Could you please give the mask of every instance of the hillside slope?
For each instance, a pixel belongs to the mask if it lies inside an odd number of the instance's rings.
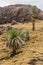
[[[31,38],[30,39],[27,43],[27,45],[22,47],[18,53],[18,54],[15,55],[15,56],[8,58],[9,54],[7,53],[9,52],[7,48],[6,50],[6,47],[3,41],[2,40],[3,35],[1,36],[0,37],[0,65],[43,65],[43,21],[38,21],[40,22],[37,22],[35,26],[36,26],[36,30],[34,32],[31,30],[32,26],[32,23],[26,24],[27,23],[23,24],[18,24],[12,27],[18,28],[22,29],[20,28],[24,29],[29,30],[31,34]],[[5,25],[4,24],[4,26],[5,26]],[[26,26],[27,26],[27,27],[26,28]]]
[[[30,21],[31,19],[31,8],[34,6],[28,5],[11,5],[4,7],[0,7],[0,23],[5,23],[12,22],[12,20],[16,20],[18,22]],[[36,14],[36,18],[41,19],[43,19],[43,15],[39,15],[43,13],[40,9],[35,6],[37,10]]]

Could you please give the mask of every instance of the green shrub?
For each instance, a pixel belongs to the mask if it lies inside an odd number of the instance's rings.
[[[7,47],[12,48],[13,52],[14,52],[19,48],[20,48],[27,43],[24,42],[28,40],[29,40],[30,35],[29,37],[29,31],[26,31],[24,32],[20,30],[16,29],[12,29],[10,30],[9,30],[8,34],[9,34],[7,42]]]
[[[35,19],[31,19],[33,20],[31,21],[35,23]]]

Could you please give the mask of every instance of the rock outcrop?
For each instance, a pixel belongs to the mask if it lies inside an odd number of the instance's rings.
[[[31,9],[33,6],[29,5],[8,5],[10,6],[0,7],[0,24],[7,23],[11,23],[13,21],[11,20],[16,20],[18,22],[30,21],[31,19],[31,12],[32,14]],[[35,6],[37,10],[36,14],[36,18],[43,19],[43,15],[40,15],[42,11]]]

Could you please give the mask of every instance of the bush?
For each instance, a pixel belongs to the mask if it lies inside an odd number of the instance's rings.
[[[18,49],[22,47],[22,46],[26,44],[25,41],[29,40],[29,36],[30,38],[29,33],[30,32],[26,31],[24,32],[20,30],[16,29],[11,29],[11,31],[10,29],[8,33],[9,35],[7,42],[7,47],[12,48],[13,52],[14,52]]]
[[[18,23],[14,20],[12,20],[11,24],[13,25]]]

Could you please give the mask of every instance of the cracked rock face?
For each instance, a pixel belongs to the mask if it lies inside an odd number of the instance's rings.
[[[0,6],[0,24],[7,23],[11,23],[13,21],[11,20],[16,20],[18,22],[30,21],[31,19],[31,10],[32,6],[30,5],[9,5],[11,6],[7,6],[2,8]],[[36,14],[36,18],[43,19],[43,15],[40,14],[43,13],[42,11],[35,6],[37,10]]]

